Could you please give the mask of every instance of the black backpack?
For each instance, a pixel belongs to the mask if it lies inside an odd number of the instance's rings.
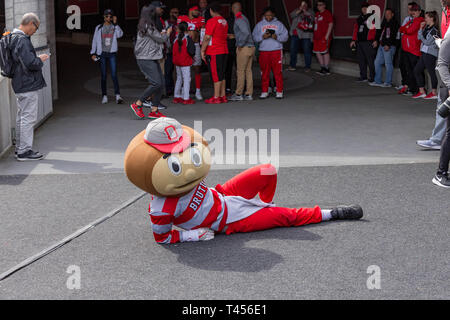
[[[13,78],[14,64],[11,45],[12,39],[12,34],[10,31],[6,31],[0,40],[0,63],[1,75],[8,78]]]

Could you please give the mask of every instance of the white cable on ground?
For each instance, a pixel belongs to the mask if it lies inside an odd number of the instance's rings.
[[[70,235],[53,245],[34,255],[28,258],[0,275],[0,281],[4,280],[16,272],[28,266],[37,261],[56,250],[82,235],[91,229],[108,220],[147,195],[147,193],[143,192],[137,196],[132,198],[117,208],[113,210],[103,217],[96,220],[90,224],[82,228]]]

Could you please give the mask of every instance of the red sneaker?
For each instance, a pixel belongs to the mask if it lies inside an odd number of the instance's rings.
[[[398,92],[398,94],[402,94],[406,92],[408,89],[406,86],[403,86]]]
[[[205,103],[210,104],[218,104],[222,103],[221,99],[220,98],[212,97],[209,99],[205,100]]]
[[[160,112],[158,111],[155,112],[153,112],[149,113],[148,118],[151,119],[155,119],[167,117]]]
[[[143,113],[142,106],[138,106],[138,105],[134,103],[130,105],[131,108],[136,116],[141,119],[145,118],[145,114]]]
[[[425,98],[427,96],[426,93],[423,93],[419,92],[412,96],[413,99]]]
[[[178,104],[183,102],[183,99],[181,98],[174,98],[172,102],[175,104]]]
[[[222,102],[220,103],[228,103],[228,100],[226,96],[222,97],[221,97],[218,99]]]
[[[182,104],[185,105],[190,105],[195,104],[195,101],[193,99],[190,99],[186,100],[182,100]]]
[[[431,92],[425,97],[424,98],[424,99],[429,100],[436,99],[438,98],[436,94],[432,92]]]

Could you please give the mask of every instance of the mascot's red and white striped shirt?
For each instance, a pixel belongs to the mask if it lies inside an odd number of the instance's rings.
[[[182,231],[172,230],[173,225],[185,230],[193,230],[201,228],[208,228],[217,232],[221,232],[226,225],[246,218],[263,208],[273,206],[273,204],[269,204],[262,201],[258,197],[248,200],[238,196],[225,196],[213,189],[207,187],[203,182],[188,194],[182,197],[159,197],[153,196],[152,201],[149,208],[155,240],[160,244],[179,243]]]

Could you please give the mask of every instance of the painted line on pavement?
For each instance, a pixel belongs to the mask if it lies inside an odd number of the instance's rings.
[[[142,198],[148,194],[144,192],[134,197],[122,204],[122,205],[111,211],[106,215],[100,218],[80,229],[56,243],[36,254],[28,258],[23,261],[0,275],[0,281],[4,280],[13,274],[39,260],[67,244],[73,240],[88,232],[90,230],[110,219]]]

